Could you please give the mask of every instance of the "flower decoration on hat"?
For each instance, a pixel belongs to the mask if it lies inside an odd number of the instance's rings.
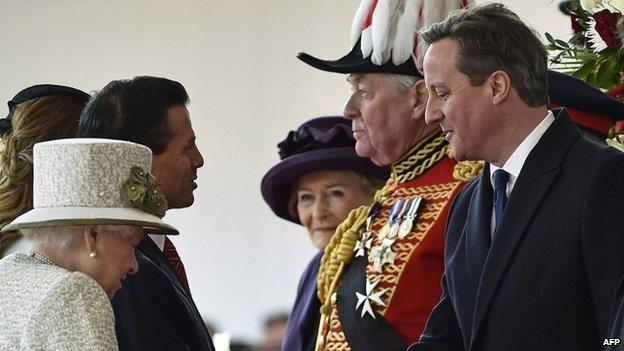
[[[167,201],[163,195],[157,193],[155,189],[159,184],[157,180],[150,172],[146,172],[140,167],[135,166],[131,169],[129,177],[122,186],[122,199],[133,204],[137,208],[145,212],[155,215],[159,217],[163,217],[168,207]]]
[[[577,77],[605,91],[610,95],[624,102],[624,42],[624,19],[622,15],[624,11],[624,0],[573,0],[568,3],[566,11],[570,16],[574,35],[567,41],[556,39],[548,33],[545,34],[549,44],[547,48],[557,54],[551,59],[552,67]]]
[[[329,128],[323,125],[318,126],[314,125],[305,125],[296,130],[290,131],[285,139],[278,144],[280,159],[284,159],[293,155],[311,151],[329,148],[351,147],[355,147],[355,140],[352,135],[352,131],[349,125],[345,123],[337,123]]]

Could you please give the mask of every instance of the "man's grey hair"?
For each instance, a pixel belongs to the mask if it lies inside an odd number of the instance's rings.
[[[79,226],[68,226],[48,227],[28,228],[20,229],[20,233],[27,239],[32,242],[35,246],[42,246],[62,248],[68,248],[74,245],[77,241],[81,239],[79,235],[83,230],[85,225]],[[128,225],[96,225],[94,230],[98,233],[102,231],[112,232],[122,236],[128,236],[133,233],[135,227]]]
[[[399,74],[386,74],[387,78],[394,83],[395,83],[400,93],[402,93],[406,91],[413,86],[418,82],[420,78],[414,76]]]

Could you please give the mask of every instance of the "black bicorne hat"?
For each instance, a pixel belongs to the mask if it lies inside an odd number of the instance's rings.
[[[444,19],[447,15],[471,4],[474,0],[446,0],[442,2],[432,1],[428,2],[422,1],[402,0],[391,2],[386,2],[367,0],[362,0],[356,12],[352,23],[350,36],[351,48],[349,53],[337,60],[323,60],[302,52],[297,55],[299,59],[316,68],[324,71],[348,74],[353,73],[378,73],[407,75],[422,78],[422,61],[427,45],[417,35],[418,31]]]
[[[345,74],[356,73],[379,73],[407,75],[422,78],[422,76],[415,66],[414,62],[411,58],[399,65],[395,65],[391,59],[381,65],[377,65],[373,63],[370,55],[364,58],[360,47],[361,37],[348,54],[336,60],[323,60],[315,57],[304,52],[300,52],[297,56],[300,60],[315,68],[325,71]]]

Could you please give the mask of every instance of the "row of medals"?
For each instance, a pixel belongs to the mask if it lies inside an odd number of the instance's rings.
[[[397,254],[392,250],[392,246],[396,240],[405,238],[410,232],[421,208],[424,204],[424,199],[419,197],[415,198],[399,199],[393,204],[388,221],[377,235],[382,244],[372,247],[372,244],[375,234],[372,228],[372,221],[378,211],[374,206],[366,221],[366,228],[354,249],[357,257],[367,256],[369,262],[373,262],[373,269],[380,274],[385,264],[393,264]],[[357,312],[361,307],[361,318],[369,314],[373,319],[377,319],[373,310],[372,303],[381,306],[386,306],[382,299],[387,289],[378,289],[377,286],[381,280],[380,278],[372,282],[366,277],[365,291],[363,293],[355,291],[357,302],[355,308]]]
[[[411,231],[419,212],[423,207],[424,203],[424,199],[420,197],[408,198],[397,199],[392,206],[388,221],[377,234],[378,238],[382,243],[372,248],[372,244],[375,234],[372,228],[372,223],[377,211],[372,211],[366,221],[366,227],[360,239],[356,244],[354,249],[356,257],[368,256],[369,262],[373,262],[373,267],[375,271],[381,273],[382,269],[385,264],[393,264],[397,254],[392,251],[392,246],[396,240],[405,238]]]

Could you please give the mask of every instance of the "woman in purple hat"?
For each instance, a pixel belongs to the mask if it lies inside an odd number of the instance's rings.
[[[336,228],[347,216],[350,211],[358,206],[370,204],[377,189],[382,187],[389,174],[388,168],[375,166],[369,159],[357,156],[354,147],[355,143],[350,121],[342,117],[319,117],[306,122],[294,131],[290,131],[286,139],[278,144],[281,161],[267,172],[262,181],[261,186],[263,197],[277,216],[292,222],[305,226],[312,244],[320,251],[311,261],[301,277],[294,306],[289,319],[282,350],[301,351],[313,349],[320,316],[319,311],[320,303],[316,295],[316,279],[323,250],[329,241]]]

